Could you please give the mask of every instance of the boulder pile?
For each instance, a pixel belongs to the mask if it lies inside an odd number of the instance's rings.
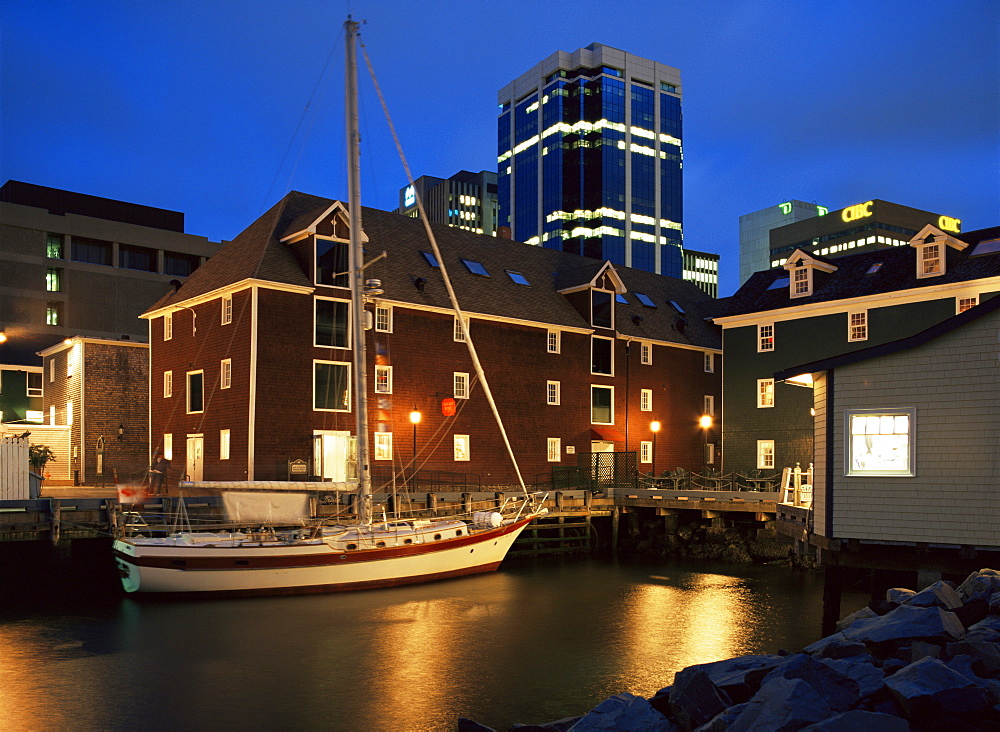
[[[905,589],[888,589],[885,602],[871,605],[839,621],[837,632],[793,654],[753,655],[688,667],[678,673],[673,683],[648,699],[624,692],[605,700],[584,715],[541,724],[517,724],[510,728],[522,732],[587,732],[599,730],[688,731],[760,731],[859,732],[863,730],[1000,730],[1000,572],[986,568],[969,576],[960,586],[942,580],[919,592]],[[491,729],[468,719],[459,719],[460,732],[487,732]]]

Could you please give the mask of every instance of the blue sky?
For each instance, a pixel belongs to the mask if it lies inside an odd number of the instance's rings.
[[[3,0],[0,14],[0,177],[183,211],[188,232],[228,241],[290,189],[341,199],[346,195],[342,114],[343,22],[348,13],[366,22],[361,32],[415,176],[496,169],[496,91],[548,55],[598,42],[680,68],[683,82],[685,245],[723,256],[721,294],[731,294],[738,282],[738,216],[794,197],[835,208],[879,198],[960,218],[965,231],[1000,224],[1000,11],[993,0],[878,1],[669,0],[605,3],[590,2],[319,0]],[[370,84],[362,85],[363,197],[365,205],[394,209],[405,178]]]

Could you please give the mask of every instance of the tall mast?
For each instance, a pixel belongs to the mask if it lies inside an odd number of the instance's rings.
[[[363,251],[361,241],[360,142],[357,100],[357,82],[356,41],[359,24],[349,17],[344,26],[346,35],[345,100],[349,202],[349,263],[352,311],[353,376],[354,407],[356,416],[356,440],[358,483],[358,518],[360,523],[368,523],[371,517],[371,467],[369,457],[368,440],[366,354],[364,333],[363,266]]]

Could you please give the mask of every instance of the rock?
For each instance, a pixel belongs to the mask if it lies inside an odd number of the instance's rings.
[[[799,729],[808,724],[821,721],[835,714],[811,685],[800,679],[777,676],[768,679],[728,727],[728,732],[788,732]]]
[[[912,721],[918,721],[923,725],[944,715],[974,715],[985,711],[989,706],[984,690],[977,687],[963,675],[949,668],[939,660],[925,657],[887,678],[885,682]]]
[[[969,656],[977,674],[986,677],[1000,677],[1000,644],[987,642],[973,642],[968,639],[948,644],[946,649],[949,656],[954,657],[961,655]]]
[[[805,654],[798,654],[787,658],[786,662],[776,667],[762,680],[761,688],[776,678],[799,679],[809,684],[814,690],[834,712],[841,712],[852,708],[858,701],[860,693],[860,686],[858,682],[830,666],[822,663]]]
[[[458,717],[458,732],[497,732],[492,728],[488,727],[472,720],[462,717]]]
[[[692,666],[681,671],[675,678],[675,683],[680,675],[697,670],[704,671],[718,688],[727,694],[734,703],[741,703],[746,701],[758,691],[761,680],[771,669],[784,662],[784,657],[777,655],[748,655],[730,659]]]
[[[990,569],[982,569],[977,572],[973,572],[958,588],[958,592],[965,601],[977,600],[988,601],[993,594],[1000,591],[1000,572]]]
[[[950,610],[963,606],[963,600],[959,593],[947,582],[939,580],[921,591],[914,594],[901,603],[910,606],[924,607],[937,606]]]
[[[924,641],[917,640],[912,643],[910,649],[910,661],[913,662],[917,661],[924,657],[941,658],[942,650],[940,646]]]
[[[946,665],[951,669],[962,675],[974,684],[985,691],[991,704],[1000,704],[1000,681],[990,678],[985,678],[977,672],[975,660],[970,655],[960,654],[949,660]]]
[[[879,643],[910,638],[927,639],[957,640],[965,637],[965,629],[954,614],[935,606],[929,607],[918,607],[903,605],[888,614],[860,620],[842,631],[847,639],[867,643]]]
[[[908,664],[900,659],[896,658],[888,658],[882,664],[882,670],[885,675],[891,675],[906,667]]]
[[[836,633],[812,644],[803,649],[803,652],[819,659],[827,658],[831,659],[844,658],[867,653],[867,648],[863,643],[849,640],[841,633]]]
[[[725,732],[742,712],[747,707],[748,703],[744,702],[730,707],[722,712],[703,726],[698,728],[694,732]]]
[[[967,639],[976,642],[1000,642],[1000,615],[995,615],[991,614],[982,620],[968,628]]]
[[[677,732],[678,727],[651,706],[647,699],[628,693],[623,693],[611,697],[603,701],[569,728],[570,732],[586,732],[602,730],[647,730],[651,732]]]
[[[916,591],[906,588],[891,588],[886,591],[886,600],[898,604],[904,604],[906,600],[915,595]]]
[[[567,732],[572,726],[583,718],[581,714],[573,717],[569,717],[544,724],[539,725],[533,724],[514,724],[508,730],[518,730],[518,732]]]
[[[980,600],[974,600],[966,603],[962,606],[953,610],[961,623],[967,628],[986,618],[989,614],[989,606],[987,602]]]
[[[689,730],[703,725],[732,704],[730,698],[716,686],[705,671],[696,667],[691,667],[676,674],[669,698],[669,705],[672,715],[683,728]]]
[[[871,618],[878,617],[878,613],[867,606],[843,618],[836,623],[836,631],[842,631],[851,626],[858,621]]]
[[[988,604],[989,608],[989,612],[993,614],[1000,614],[1000,591],[995,592],[990,596]]]
[[[860,710],[851,710],[810,725],[803,728],[802,732],[857,732],[861,730],[878,730],[878,732],[908,732],[910,725],[905,719],[889,714]]]
[[[884,688],[885,671],[874,663],[870,656],[854,656],[849,658],[837,659],[818,659],[824,664],[846,677],[853,679],[858,685],[860,698],[864,699],[875,694]]]

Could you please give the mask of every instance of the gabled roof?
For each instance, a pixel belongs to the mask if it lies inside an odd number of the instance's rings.
[[[616,303],[616,327],[620,334],[636,338],[670,342],[698,348],[717,349],[721,347],[719,328],[705,321],[715,300],[692,283],[558,251],[478,234],[443,225],[431,225],[462,310],[472,316],[525,321],[556,327],[590,330],[590,325],[559,290],[592,282],[606,271],[618,280],[628,304]],[[338,208],[337,202],[293,191],[189,276],[179,290],[164,297],[148,312],[191,299],[248,279],[308,287],[316,287],[281,238],[293,237]],[[367,237],[366,260],[373,261],[385,251],[387,255],[366,268],[366,278],[381,279],[384,301],[450,311],[451,307],[439,268],[432,267],[420,252],[432,250],[421,220],[371,208],[362,208],[362,223]],[[480,263],[490,276],[475,275],[460,262],[464,259]],[[637,291],[647,295],[656,307],[643,306],[634,295]],[[517,284],[506,270],[518,271],[530,284]],[[672,299],[685,309],[683,317],[669,304]]]
[[[812,295],[791,299],[787,286],[770,289],[777,281],[788,277],[788,272],[783,267],[761,271],[752,275],[734,295],[720,302],[720,309],[716,317],[734,316],[853,298],[877,295],[954,283],[972,282],[981,279],[1000,276],[1000,252],[976,256],[976,247],[970,246],[961,251],[948,246],[946,273],[932,278],[917,278],[915,255],[913,247],[902,246],[873,250],[836,258],[837,271],[831,273],[815,286]],[[966,244],[971,245],[996,235],[996,228],[961,234],[956,238]]]
[[[818,255],[806,252],[797,248],[781,267],[789,271],[794,268],[801,262],[806,266],[810,266],[825,272],[832,272],[838,269],[837,265],[829,259]]]
[[[578,270],[563,273],[561,277],[562,282],[556,283],[557,291],[564,294],[599,286],[598,282],[605,274],[612,281],[615,292],[622,295],[626,290],[625,286],[612,263],[607,261],[592,260],[598,267],[588,266],[581,266]]]
[[[960,240],[936,227],[931,224],[927,224],[911,239],[909,243],[911,247],[915,247],[933,243],[943,243],[947,246],[959,251],[966,249],[969,245],[965,242]]]

